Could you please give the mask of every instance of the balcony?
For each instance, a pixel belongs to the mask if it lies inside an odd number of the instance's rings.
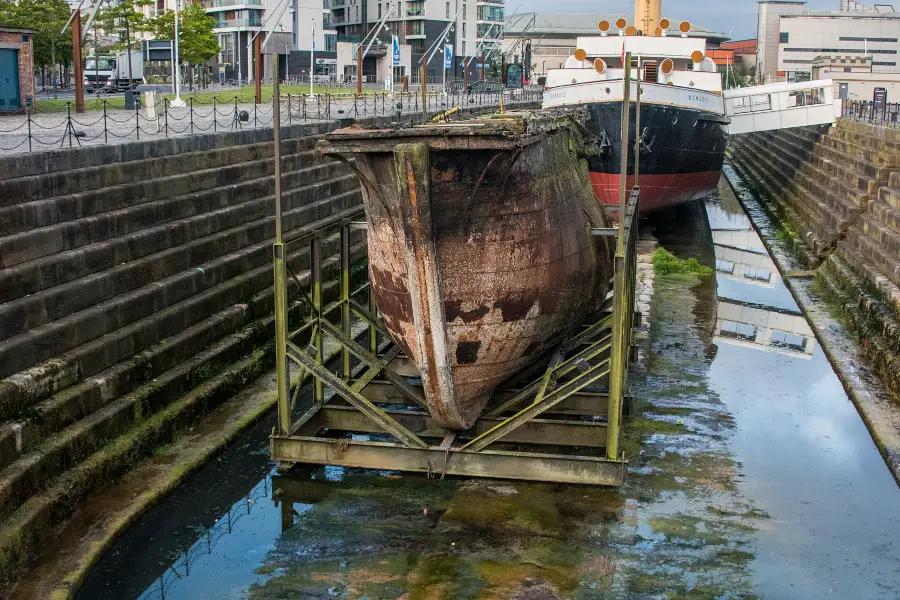
[[[407,10],[406,15],[409,16],[423,16],[424,14],[424,10],[420,9],[416,10]]]
[[[207,10],[225,7],[231,7],[245,5],[261,6],[262,2],[261,0],[204,0],[201,4],[202,7]]]
[[[261,17],[242,17],[244,18],[232,19],[224,19],[217,21],[214,27],[218,29],[224,28],[243,27],[257,27],[261,26]]]

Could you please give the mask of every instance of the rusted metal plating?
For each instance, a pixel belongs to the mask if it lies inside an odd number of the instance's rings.
[[[334,132],[318,145],[321,152],[346,160],[361,178],[367,219],[370,277],[376,301],[390,335],[418,367],[421,374],[427,407],[438,426],[463,431],[474,424],[496,386],[525,367],[541,359],[601,306],[612,274],[613,250],[608,237],[590,235],[590,228],[608,228],[612,222],[593,193],[584,158],[592,153],[594,144],[577,122],[581,114],[549,112],[506,114],[503,118],[382,130],[351,129]]]

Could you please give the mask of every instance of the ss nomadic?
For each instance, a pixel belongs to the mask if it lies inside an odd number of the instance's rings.
[[[599,36],[577,37],[577,50],[561,68],[548,70],[544,95],[543,107],[586,105],[591,113],[586,128],[600,140],[601,155],[589,159],[588,167],[595,194],[605,205],[618,206],[621,141],[621,117],[624,92],[624,57],[631,52],[630,127],[627,150],[630,154],[627,176],[628,189],[633,185],[633,151],[635,139],[635,104],[638,72],[641,80],[640,121],[640,164],[641,213],[645,213],[706,196],[715,189],[722,169],[728,125],[722,94],[722,79],[713,61],[705,55],[706,39],[689,36],[690,23],[681,21],[677,32],[671,32],[668,19],[660,18],[659,0],[637,1],[634,23],[642,29],[630,26],[621,17],[615,24],[616,32],[606,20],[599,23]]]

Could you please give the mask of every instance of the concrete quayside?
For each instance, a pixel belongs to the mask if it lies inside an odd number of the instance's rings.
[[[730,187],[723,182],[716,197],[643,220],[638,299],[647,324],[631,379],[636,406],[623,431],[623,447],[630,460],[628,483],[617,489],[486,480],[427,479],[422,476],[331,467],[298,469],[281,476],[268,460],[267,439],[274,415],[265,417],[134,524],[91,571],[75,597],[86,599],[265,598],[896,598],[900,592],[897,558],[900,554],[900,491],[810,327]],[[141,488],[140,468],[115,487],[90,497],[91,505],[114,510]],[[48,556],[18,586],[19,597],[38,597],[51,588],[53,558]],[[752,196],[741,193],[758,226],[773,231]],[[61,540],[79,539],[68,527],[61,532]],[[153,461],[173,461],[165,450]]]

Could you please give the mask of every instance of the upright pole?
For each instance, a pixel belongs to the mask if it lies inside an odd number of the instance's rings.
[[[481,81],[485,80],[485,53],[483,49],[482,51],[481,68]]]
[[[124,19],[126,42],[127,65],[129,82],[128,90],[132,89],[134,80],[133,76],[131,52],[130,33],[127,15]]]
[[[465,91],[467,87],[467,65],[466,61],[463,61],[461,67],[462,65],[463,77],[463,91]]]
[[[172,58],[172,74],[171,72],[172,80],[172,91],[175,92],[175,85],[176,77],[175,79],[176,66],[174,58],[175,54],[175,48],[174,41],[170,41],[170,51],[171,49],[170,55]]]
[[[181,82],[181,73],[180,64],[179,45],[180,13],[179,4],[180,0],[175,0],[174,33],[174,56],[175,82],[174,80],[176,98],[169,104],[178,107],[184,107],[186,103],[180,98]]]
[[[426,72],[426,65],[424,59],[421,66],[421,74],[420,78],[421,82],[420,88],[421,86],[422,108],[423,118],[427,119],[427,95]]]
[[[629,131],[631,66],[631,52],[625,53],[623,100],[621,121],[620,156],[620,187],[619,191],[620,201],[618,237],[618,247],[620,251],[624,246],[624,232],[623,221],[625,216],[627,197],[627,185],[628,143]]]
[[[76,9],[72,27],[73,58],[76,113],[83,113],[85,109],[84,106],[84,79],[82,57],[82,49],[81,42],[82,38],[80,10]]]
[[[359,44],[357,51],[357,96],[362,94],[363,60],[363,51],[362,44]]]
[[[636,108],[635,113],[635,132],[634,155],[634,180],[633,187],[639,187],[639,161],[641,133],[640,126],[640,110],[641,92],[642,70],[642,61],[640,56],[638,56],[638,69],[636,79],[636,93],[635,102]]]
[[[310,76],[310,96],[314,95],[313,94],[313,90],[315,70],[315,60],[314,56],[315,52],[315,20],[311,18],[312,24],[312,34],[311,53]]]
[[[255,104],[260,104],[262,100],[261,81],[263,72],[262,67],[261,40],[261,36],[258,35],[254,40],[254,60]]]
[[[445,44],[443,48],[443,54],[441,62],[442,66],[442,91],[446,96],[446,78],[447,68],[446,64],[447,50],[447,45]]]
[[[58,98],[57,97],[57,89],[56,78],[57,64],[55,58],[55,39],[51,39],[51,62],[52,68],[51,72],[53,89],[54,95],[54,99]]]
[[[290,404],[286,349],[287,335],[286,309],[287,305],[286,292],[286,274],[282,226],[281,159],[280,136],[280,87],[277,75],[273,80],[273,125],[275,196],[275,242],[273,248],[276,351],[276,365],[278,408],[277,428],[280,435],[287,435],[290,427]],[[273,69],[278,73],[278,53],[273,55]]]

